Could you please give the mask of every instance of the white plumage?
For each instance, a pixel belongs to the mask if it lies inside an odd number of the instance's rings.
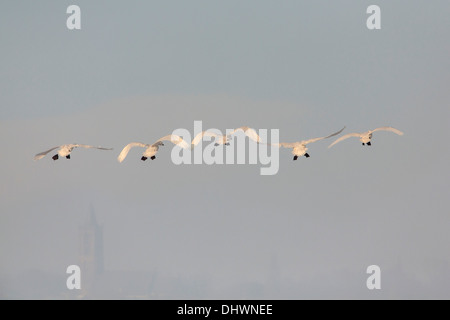
[[[363,145],[367,144],[367,145],[371,146],[372,133],[378,131],[389,131],[397,134],[398,135],[403,135],[404,133],[397,129],[392,127],[388,127],[384,126],[386,127],[381,127],[361,133],[351,133],[344,135],[336,140],[327,147],[330,148],[336,144],[351,137],[358,137],[360,141],[361,141]]]
[[[292,153],[294,156],[293,160],[297,160],[297,158],[301,156],[310,157],[308,153],[307,152],[308,148],[305,146],[308,144],[315,142],[335,136],[342,132],[345,128],[345,125],[342,129],[334,133],[324,137],[315,138],[307,140],[303,140],[298,142],[288,143],[279,143],[278,145],[279,147],[290,148],[292,149]]]
[[[108,148],[98,147],[88,145],[80,144],[66,144],[59,146],[55,147],[48,150],[35,155],[34,160],[38,160],[44,157],[49,153],[54,150],[59,148],[60,149],[56,152],[58,153],[52,157],[53,158],[51,159],[56,160],[60,157],[58,156],[65,157],[70,160],[70,155],[73,149],[76,148],[80,147],[85,148],[92,148],[102,150],[113,150],[112,148]]]
[[[155,156],[158,151],[160,146],[164,146],[163,141],[170,141],[175,144],[183,148],[188,148],[189,146],[182,138],[176,135],[168,135],[158,139],[154,144],[145,144],[138,142],[134,142],[130,143],[124,147],[118,157],[118,161],[121,163],[126,157],[131,148],[135,147],[139,147],[146,148],[142,155],[141,160],[144,161],[148,158],[153,160],[156,158]]]

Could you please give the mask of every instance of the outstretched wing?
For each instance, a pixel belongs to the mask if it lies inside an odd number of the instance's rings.
[[[154,146],[163,144],[162,143],[162,141],[169,141],[185,149],[189,147],[189,144],[179,136],[177,135],[175,135],[171,134],[173,135],[168,135],[163,137],[158,140],[153,144]]]
[[[299,143],[298,142],[290,143],[282,143],[284,142],[280,143],[277,145],[273,145],[275,146],[287,148],[292,148],[296,147]]]
[[[229,137],[234,134],[238,131],[241,130],[245,133],[249,128],[250,127],[245,126],[241,126],[243,127],[240,127],[236,129],[235,129],[227,134],[225,135],[228,137]]]
[[[242,126],[244,127],[240,127],[227,134],[227,140],[238,131],[241,130],[251,139],[256,142],[259,143],[261,139],[254,129],[250,128],[246,126]]]
[[[334,133],[327,136],[323,137],[316,138],[303,141],[302,140],[302,144],[306,145],[307,144],[315,142],[321,140],[329,138],[337,135],[341,133],[346,127],[344,126],[342,129]]]
[[[359,133],[350,133],[348,134],[347,134],[341,137],[336,140],[331,144],[327,147],[330,148],[331,148],[331,147],[339,142],[340,142],[351,137],[359,137],[362,135]]]
[[[113,150],[113,148],[108,148],[100,147],[99,145],[99,147],[87,145],[81,144],[75,144],[70,146],[73,146],[74,148],[78,147],[87,148],[92,148],[102,150]]]
[[[60,148],[60,146],[59,146],[52,148],[46,151],[39,153],[35,155],[34,160],[38,160],[44,157],[50,152],[56,149]]]
[[[149,145],[137,142],[133,142],[131,143],[130,143],[124,147],[118,157],[118,161],[121,163],[126,157],[128,153],[132,147],[140,147],[147,148]]]
[[[211,137],[215,137],[219,136],[215,133],[208,131],[203,131],[200,133],[196,135],[198,136],[195,136],[191,143],[191,145],[195,146],[202,140],[205,135]]]
[[[396,133],[398,135],[403,135],[404,133],[395,128],[391,127],[379,127],[381,128],[377,128],[373,130],[371,130],[371,132],[382,131],[388,131]]]

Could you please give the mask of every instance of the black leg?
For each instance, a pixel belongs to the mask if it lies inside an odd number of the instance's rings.
[[[368,144],[366,145],[371,146],[371,142],[370,141],[366,143]]]
[[[146,161],[147,159],[147,157],[142,156],[141,159],[142,161]]]
[[[71,159],[70,154],[66,156],[66,159],[70,159],[70,157]]]
[[[58,154],[54,155],[52,158],[53,160],[57,160],[59,158]]]
[[[293,158],[294,161],[298,159],[298,156],[295,155]]]
[[[305,153],[305,157],[308,158],[311,156],[307,153]]]
[[[149,159],[153,160],[156,159],[156,156],[153,156]]]

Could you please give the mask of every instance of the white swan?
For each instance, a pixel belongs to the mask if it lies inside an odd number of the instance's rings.
[[[219,135],[213,132],[208,131],[204,131],[200,133],[192,140],[191,144],[191,148],[195,147],[203,138],[204,136],[215,137],[215,146],[224,145],[230,145],[229,141],[230,141],[232,136],[238,131],[241,130],[251,139],[258,143],[260,142],[260,138],[259,136],[254,129],[250,128],[246,126],[242,126],[244,127],[240,127],[225,135]]]
[[[44,157],[50,152],[54,150],[59,148],[58,152],[51,159],[56,160],[60,157],[58,156],[65,157],[70,160],[70,154],[74,148],[80,147],[85,148],[93,148],[101,150],[113,150],[112,148],[108,148],[98,147],[88,145],[78,144],[67,144],[55,147],[48,150],[35,155],[34,160],[38,160]]]
[[[118,157],[118,161],[121,163],[126,157],[129,151],[133,147],[139,147],[146,148],[142,155],[141,160],[144,161],[148,159],[154,160],[157,157],[155,156],[158,151],[160,146],[164,146],[163,141],[170,141],[175,144],[180,146],[183,148],[189,148],[188,144],[180,137],[176,135],[168,135],[161,138],[152,144],[146,144],[135,142],[130,143],[124,147]]]
[[[351,137],[358,137],[362,144],[363,145],[368,144],[366,145],[371,146],[371,143],[372,133],[378,131],[388,131],[393,132],[399,135],[403,135],[404,133],[392,127],[382,127],[371,130],[361,133],[351,133],[344,135],[336,140],[327,147],[330,148],[337,143],[342,141]]]
[[[308,144],[331,137],[337,135],[342,132],[345,128],[345,126],[340,130],[330,135],[323,137],[315,138],[298,142],[290,143],[282,143],[278,144],[279,147],[292,148],[292,154],[294,155],[293,160],[297,160],[299,158],[297,157],[305,156],[306,158],[310,157],[308,153],[306,151],[309,149],[305,146]]]

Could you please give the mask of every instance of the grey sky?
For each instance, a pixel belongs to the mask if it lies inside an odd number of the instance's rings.
[[[449,185],[448,128],[450,92],[449,1],[394,1],[244,1],[76,1],[82,11],[82,30],[69,32],[66,27],[66,8],[74,1],[8,1],[0,11],[0,145],[0,298],[32,296],[39,299],[46,296],[44,280],[26,282],[30,269],[61,280],[64,291],[66,266],[78,263],[78,226],[86,220],[91,202],[104,229],[105,267],[109,271],[144,272],[181,280],[168,297],[237,298],[449,298],[449,206],[447,200]],[[375,133],[372,147],[363,147],[355,138],[326,149],[333,139],[310,145],[310,158],[293,162],[289,149],[280,150],[280,170],[276,176],[259,176],[259,165],[174,166],[170,160],[170,148],[161,149],[156,161],[143,163],[137,150],[132,150],[122,165],[115,160],[122,147],[132,141],[150,143],[177,128],[193,129],[193,120],[202,120],[204,128],[224,129],[247,125],[257,128],[280,129],[280,140],[290,142],[329,134],[347,125],[346,133],[362,131],[390,124],[406,133],[401,137],[385,132]],[[113,147],[114,151],[74,150],[71,160],[52,161],[50,156],[34,163],[33,155],[60,144],[73,142]],[[370,292],[365,286],[365,269],[373,263],[382,268],[382,291]],[[378,3],[382,12],[382,30],[370,32],[366,27],[366,7]]]

